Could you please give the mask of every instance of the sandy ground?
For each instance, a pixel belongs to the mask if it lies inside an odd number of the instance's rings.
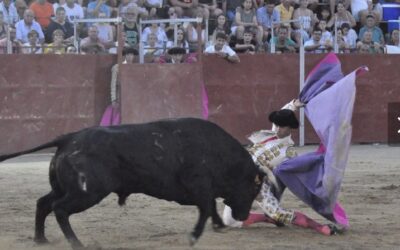
[[[266,223],[256,224],[246,229],[231,229],[223,233],[213,232],[209,221],[201,239],[193,248],[189,247],[187,236],[196,222],[198,213],[196,208],[156,199],[143,195],[133,195],[128,198],[127,205],[121,208],[117,205],[117,197],[113,194],[109,196],[98,205],[84,212],[71,217],[71,223],[80,240],[91,249],[113,249],[117,250],[142,249],[276,249],[400,249],[400,147],[390,147],[386,145],[356,145],[351,148],[349,162],[339,199],[347,211],[350,218],[351,228],[344,235],[322,236],[309,229],[303,229],[292,226],[277,228]],[[37,154],[20,157],[0,164],[0,250],[19,249],[47,250],[54,249],[70,249],[69,245],[62,234],[52,213],[46,221],[47,238],[52,242],[45,246],[38,246],[33,241],[34,221],[36,200],[50,190],[47,177],[50,155]],[[287,191],[283,198],[283,206],[300,210],[322,223],[327,222],[299,201]],[[311,151],[314,147],[307,146],[299,149],[300,152]],[[218,208],[221,213],[223,206],[219,200]]]

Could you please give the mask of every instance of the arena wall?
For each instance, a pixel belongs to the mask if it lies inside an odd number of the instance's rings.
[[[209,119],[219,124],[241,141],[245,143],[245,136],[254,130],[271,127],[267,119],[267,114],[272,110],[278,109],[288,101],[296,97],[299,91],[299,55],[265,55],[241,56],[241,64],[232,64],[214,56],[203,56],[199,63],[187,65],[153,64],[135,65],[131,66],[125,65],[121,66],[122,114],[122,123],[147,122],[155,119],[188,116],[201,117],[205,116],[203,106],[207,104],[202,92],[204,86],[208,96]],[[114,56],[48,55],[2,55],[0,60],[0,133],[2,140],[0,152],[4,153],[27,148],[45,142],[58,135],[86,127],[98,124],[105,108],[109,103],[109,84],[111,77],[111,66],[117,61]],[[353,143],[387,142],[387,107],[389,102],[400,102],[399,71],[400,56],[394,55],[339,55],[344,73],[349,73],[360,65],[369,66],[370,72],[359,77],[357,81],[357,96],[353,120]],[[306,54],[306,74],[324,55],[312,55]],[[317,139],[310,126],[306,123],[306,143],[316,143]]]

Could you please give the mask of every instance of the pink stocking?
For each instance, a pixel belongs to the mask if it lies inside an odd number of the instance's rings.
[[[331,230],[328,225],[324,225],[320,224],[312,219],[301,213],[296,211],[294,221],[293,219],[292,224],[302,227],[307,228],[311,228],[320,233],[326,235],[331,235]]]
[[[250,213],[248,218],[244,221],[243,222],[243,226],[248,226],[255,223],[262,222],[274,224],[276,225],[276,222],[272,219],[264,214],[260,213]]]

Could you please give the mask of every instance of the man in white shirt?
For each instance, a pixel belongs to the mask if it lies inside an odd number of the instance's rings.
[[[2,0],[4,1],[0,2],[0,12],[2,12],[4,17],[4,22],[10,25],[12,25],[16,23],[19,20],[17,10],[13,2],[10,1],[12,0]]]
[[[29,9],[26,9],[24,13],[24,19],[17,22],[16,25],[16,39],[22,43],[26,43],[29,41],[28,38],[28,34],[31,30],[35,30],[38,32],[39,36],[39,43],[43,43],[44,41],[44,34],[40,25],[38,22],[34,21],[35,16],[33,11]]]
[[[66,0],[66,3],[61,7],[64,7],[66,15],[68,21],[72,23],[74,19],[83,19],[84,17],[84,13],[83,9],[79,4],[75,3],[75,0]]]
[[[211,45],[206,48],[205,53],[208,54],[216,54],[221,57],[232,63],[236,63],[240,62],[240,60],[235,51],[232,50],[226,43],[227,39],[226,34],[220,32],[216,34],[216,41],[214,45]]]

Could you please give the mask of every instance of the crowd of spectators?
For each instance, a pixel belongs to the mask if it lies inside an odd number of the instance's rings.
[[[226,46],[236,53],[297,53],[302,43],[306,53],[324,53],[330,51],[341,53],[385,53],[388,45],[400,49],[399,40],[399,30],[395,28],[388,29],[388,22],[382,21],[383,15],[382,4],[376,0],[222,0],[60,0],[56,3],[51,0],[1,0],[0,5],[0,54],[12,53],[35,54],[54,54],[77,53],[86,54],[117,53],[118,37],[122,37],[123,47],[129,47],[138,50],[142,47],[145,57],[153,61],[168,54],[168,49],[180,47],[187,54],[194,53],[200,49],[206,52],[220,47],[222,37]],[[177,19],[198,17],[201,22],[159,23],[139,26],[139,20]],[[103,19],[121,17],[123,21],[120,36],[116,24]],[[74,20],[100,19],[89,23],[78,22],[74,31]],[[230,50],[226,57],[232,59]],[[138,46],[141,41],[144,46]]]

